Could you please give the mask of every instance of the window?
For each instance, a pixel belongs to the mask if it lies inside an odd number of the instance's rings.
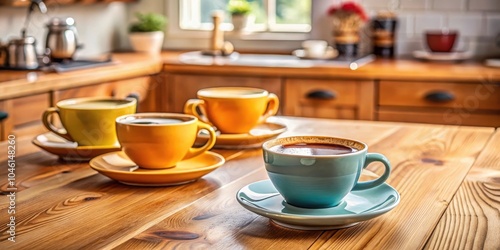
[[[252,15],[255,19],[254,23],[251,27],[251,31],[266,32],[309,32],[311,29],[311,4],[312,0],[248,0],[252,7]],[[182,30],[208,30],[212,29],[212,13],[216,10],[221,10],[226,13],[222,27],[225,30],[232,30],[231,19],[226,7],[230,0],[180,0],[179,13],[179,25]]]

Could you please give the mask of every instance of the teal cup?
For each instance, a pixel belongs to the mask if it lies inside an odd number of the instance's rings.
[[[299,207],[310,208],[324,208],[336,206],[342,203],[343,198],[352,191],[368,189],[381,185],[388,179],[391,169],[390,163],[384,155],[376,153],[367,153],[368,148],[366,144],[355,140],[341,138],[318,136],[295,136],[274,139],[263,143],[263,154],[266,170],[272,183],[288,204]],[[362,170],[375,161],[381,162],[385,167],[384,173],[377,179],[361,182],[359,180]]]

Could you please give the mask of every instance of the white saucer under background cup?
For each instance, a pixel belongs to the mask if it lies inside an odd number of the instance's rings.
[[[307,40],[303,42],[302,41],[302,46],[307,57],[320,57],[324,56],[325,53],[328,46],[328,42],[321,40]]]

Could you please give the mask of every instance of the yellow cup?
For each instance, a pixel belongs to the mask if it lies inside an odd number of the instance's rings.
[[[116,136],[115,119],[120,116],[135,113],[137,104],[135,98],[120,99],[116,99],[104,97],[79,98],[63,100],[58,102],[55,107],[51,107],[44,112],[42,118],[42,122],[47,129],[68,140],[76,142],[81,146],[109,146],[116,145],[118,141]],[[50,121],[50,117],[57,113],[64,129],[59,129]]]
[[[170,113],[139,113],[118,117],[116,121],[117,136],[123,151],[129,158],[141,168],[154,169],[162,169],[174,167],[180,161],[184,159],[188,159],[201,154],[212,148],[215,143],[216,137],[215,132],[211,126],[201,122],[195,117],[190,115]],[[209,134],[209,140],[202,146],[198,148],[192,148],[197,135],[201,129],[207,130]]]
[[[279,100],[276,95],[265,90],[256,88],[240,87],[219,87],[203,89],[197,92],[198,99],[192,99],[187,101],[184,107],[184,113],[196,116],[201,120],[214,126],[223,133],[228,134],[242,134],[247,133],[258,124],[262,123],[269,117],[277,113],[279,106]],[[200,110],[202,114],[198,114],[197,110]]]

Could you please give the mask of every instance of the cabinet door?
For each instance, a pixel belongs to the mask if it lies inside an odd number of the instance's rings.
[[[42,113],[48,108],[50,104],[50,95],[47,93],[30,96],[22,97],[13,99],[13,113],[12,111],[13,125],[16,126],[22,126],[27,124],[41,121]]]
[[[399,81],[381,81],[378,87],[379,96],[377,101],[378,107],[376,112],[378,120],[385,121],[397,121],[456,125],[500,126],[500,84],[479,82],[475,83],[471,82],[467,83],[459,82],[421,82]]]
[[[282,101],[281,94],[281,82],[279,78],[267,77],[250,77],[228,76],[191,75],[171,74],[173,75],[167,75],[167,84],[169,85],[168,89],[167,98],[167,109],[172,112],[183,112],[183,107],[187,100],[197,98],[196,92],[201,89],[213,87],[234,87],[239,86],[261,88],[277,95]]]
[[[380,106],[427,108],[431,110],[438,108],[453,108],[473,110],[500,111],[500,97],[499,84],[489,83],[465,83],[443,82],[419,82],[397,81],[381,81],[379,85],[379,98],[378,102]]]
[[[156,111],[156,88],[159,88],[159,77],[151,77],[143,77],[113,82],[80,87],[56,91],[54,94],[54,106],[57,101],[72,98],[102,96],[109,97],[124,98],[130,95],[136,95],[139,97],[138,110],[140,112],[147,112]]]
[[[334,80],[312,79],[286,79],[284,90],[285,99],[284,108],[285,115],[324,118],[351,119],[359,119],[372,120],[374,107],[373,96],[374,83],[370,81],[356,81]]]
[[[1,140],[5,140],[9,134],[13,134],[17,137],[27,136],[29,137],[33,137],[45,130],[41,122],[42,113],[50,106],[50,95],[48,93],[16,98],[8,100],[0,101],[0,109],[8,114],[8,118],[2,120],[0,128],[1,134],[0,136]]]

